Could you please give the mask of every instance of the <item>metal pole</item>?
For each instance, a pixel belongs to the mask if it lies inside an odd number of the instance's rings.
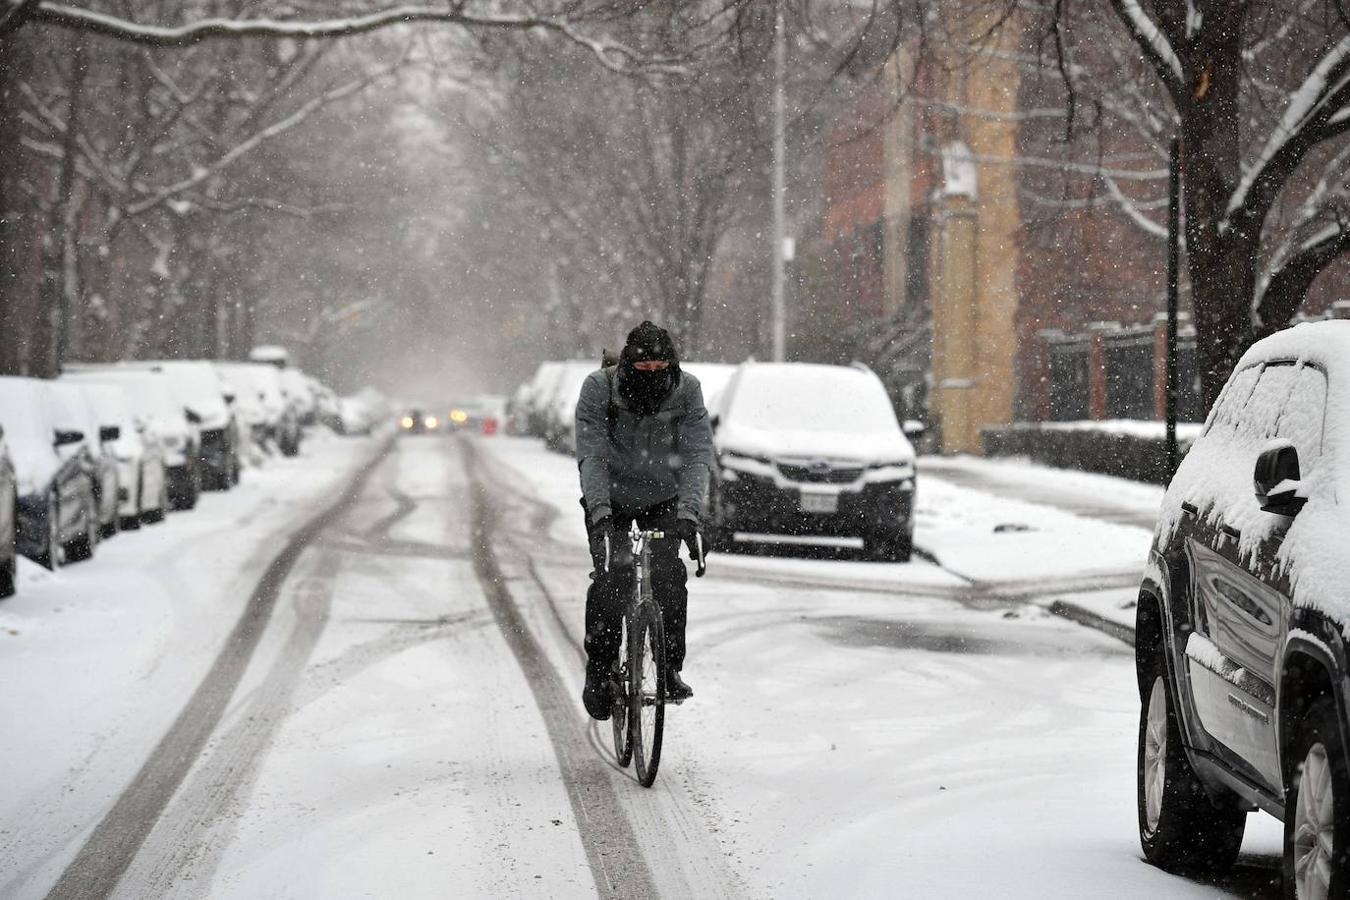
[[[784,199],[785,187],[785,107],[784,90],[785,48],[784,20],[781,0],[777,6],[775,20],[773,124],[772,195],[773,235],[772,262],[772,360],[779,362],[784,361],[786,357],[785,264],[785,248],[786,228]]]
[[[1167,464],[1169,478],[1176,473],[1179,462],[1176,428],[1179,386],[1179,377],[1177,353],[1179,271],[1179,192],[1181,139],[1175,137],[1171,142],[1169,166],[1168,245],[1167,292],[1166,383],[1165,403]]]

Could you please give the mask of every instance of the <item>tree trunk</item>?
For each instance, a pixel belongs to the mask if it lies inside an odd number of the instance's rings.
[[[1207,25],[1202,33],[1204,45],[1194,50],[1193,58],[1203,61],[1179,104],[1183,145],[1183,193],[1188,260],[1202,394],[1206,410],[1213,404],[1251,336],[1251,312],[1258,262],[1259,237],[1221,228],[1228,206],[1241,177],[1239,96],[1242,88],[1242,36],[1245,16],[1234,10],[1229,16]]]

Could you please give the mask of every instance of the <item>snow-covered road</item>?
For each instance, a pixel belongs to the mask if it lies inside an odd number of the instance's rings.
[[[231,679],[220,674],[270,558],[378,449],[372,442],[320,447],[308,465],[233,494],[157,536],[151,563],[136,554],[133,534],[107,546],[109,561],[67,570],[0,608],[0,638],[1,763],[18,788],[0,793],[0,897],[709,897],[1278,897],[1278,825],[1253,815],[1242,867],[1220,886],[1170,877],[1141,862],[1134,826],[1134,752],[1138,710],[1128,645],[1046,611],[1054,595],[1071,594],[1124,620],[1122,585],[1148,543],[1142,529],[1091,520],[929,477],[921,486],[918,541],[941,561],[896,565],[744,553],[715,557],[708,578],[692,583],[687,674],[697,698],[670,713],[660,779],[647,791],[611,762],[608,724],[597,727],[580,710],[582,609],[587,567],[572,463],[527,441],[404,438],[374,468],[346,507],[300,549]],[[235,525],[228,551],[213,543],[210,523]],[[218,693],[219,708],[194,726],[193,711]]]

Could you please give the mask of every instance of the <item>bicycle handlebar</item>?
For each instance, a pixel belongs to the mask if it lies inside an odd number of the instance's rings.
[[[702,533],[696,532],[696,551],[690,558],[696,562],[695,576],[701,578],[707,573],[706,550]],[[656,530],[640,530],[634,522],[630,529],[629,538],[635,540],[639,538],[649,540],[658,540],[668,538],[667,532]],[[606,537],[607,563],[607,572],[610,549],[609,543],[610,539],[608,533]]]

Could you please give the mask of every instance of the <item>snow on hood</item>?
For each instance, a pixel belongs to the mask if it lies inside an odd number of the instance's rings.
[[[715,440],[718,450],[771,459],[799,457],[822,458],[833,460],[854,460],[864,464],[883,463],[913,463],[914,450],[902,433],[861,435],[811,430],[771,430],[738,425],[730,422],[717,429]]]

